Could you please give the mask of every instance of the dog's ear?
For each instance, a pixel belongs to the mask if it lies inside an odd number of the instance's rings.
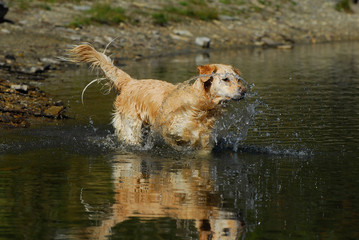
[[[237,69],[233,67],[232,67],[234,72],[239,76],[241,76],[241,72]]]
[[[197,69],[200,75],[209,75],[217,72],[217,67],[214,65],[201,65],[203,66],[198,66]],[[208,92],[212,84],[213,78],[213,76],[210,76],[206,77],[201,77],[200,79],[203,84],[203,87],[206,92]]]
[[[197,69],[200,75],[209,74],[215,73],[217,71],[217,67],[214,65],[201,65],[203,66],[198,66]]]

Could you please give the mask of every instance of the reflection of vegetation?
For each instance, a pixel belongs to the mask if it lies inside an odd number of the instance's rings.
[[[344,11],[350,13],[352,13],[352,10],[350,6],[349,0],[341,0],[336,4],[335,9],[338,11]]]
[[[96,4],[91,7],[91,9],[86,12],[88,15],[83,16],[76,18],[71,24],[70,22],[70,26],[77,27],[83,25],[88,25],[94,23],[107,24],[111,25],[112,24],[117,24],[121,22],[125,21],[126,17],[124,14],[124,10],[122,8],[118,7],[112,7],[111,5],[107,4]]]

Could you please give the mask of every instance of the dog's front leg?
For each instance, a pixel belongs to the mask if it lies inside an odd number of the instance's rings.
[[[120,113],[115,113],[115,115],[113,121],[113,125],[115,129],[115,131],[119,139],[120,140],[124,141],[126,144],[131,145],[140,145],[142,141],[141,136],[141,131],[143,123],[138,119],[133,118],[128,116],[126,116]]]

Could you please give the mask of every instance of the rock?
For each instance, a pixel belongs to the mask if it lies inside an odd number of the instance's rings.
[[[30,126],[30,122],[44,117],[54,119],[58,119],[69,118],[64,114],[66,109],[61,101],[54,102],[51,97],[48,96],[43,92],[37,88],[28,85],[20,84],[16,84],[0,79],[0,128],[26,127]]]
[[[263,45],[271,47],[276,46],[279,44],[277,43],[272,39],[267,37],[264,37],[260,40],[264,43]]]
[[[59,64],[60,62],[59,60],[51,58],[40,58],[40,60],[42,63],[49,64]]]
[[[60,100],[53,103],[55,104],[53,105],[58,106],[63,106],[64,105],[62,101]]]
[[[57,118],[61,117],[62,112],[64,111],[64,107],[62,106],[52,106],[44,110],[44,114],[46,117]]]
[[[141,9],[147,8],[149,9],[158,11],[163,10],[162,7],[162,6],[151,3],[153,4],[142,3],[134,2],[133,2],[130,4],[134,7]]]
[[[11,54],[7,54],[6,56],[5,54],[5,59],[11,60],[14,61],[16,60],[15,56]]]
[[[28,85],[20,84],[13,84],[12,83],[11,88],[23,93],[27,93],[28,91]]]
[[[0,122],[6,123],[10,123],[10,121],[11,121],[8,113],[6,114],[4,114],[0,112]]]
[[[96,37],[98,36],[94,37],[93,41],[96,43],[97,43],[102,46],[105,46],[106,45],[104,41],[101,37]]]
[[[284,44],[282,45],[278,45],[277,48],[280,49],[292,49],[294,46],[291,44]]]
[[[4,0],[0,0],[0,22],[2,22],[6,19],[4,18],[7,12],[8,12],[8,8],[7,5],[2,1]]]
[[[219,20],[224,21],[239,21],[242,20],[238,17],[231,16],[225,15],[219,15]]]
[[[73,41],[81,41],[81,36],[79,35],[71,35],[67,37],[69,38],[69,39]]]
[[[29,24],[30,22],[27,20],[23,20],[19,21],[19,23],[21,26],[25,26]]]
[[[76,5],[72,7],[74,8],[73,9],[77,11],[87,11],[91,9],[91,6],[81,5],[83,6]]]
[[[190,39],[186,37],[173,34],[170,34],[170,37],[175,40],[186,41],[188,41]]]
[[[10,55],[8,54],[4,56],[4,60],[5,60],[4,66],[5,66],[10,69],[12,64],[16,61],[16,59],[14,55]]]
[[[282,42],[278,42],[268,37],[264,37],[259,40],[260,41],[256,41],[253,43],[257,46],[273,48],[286,49],[288,49],[293,48],[293,44],[284,43]]]
[[[26,67],[20,68],[20,72],[27,74],[37,74],[45,72],[47,70],[49,70],[50,66],[51,65],[44,65],[40,66],[36,66]]]
[[[173,33],[180,36],[192,37],[193,36],[192,33],[187,30],[184,30],[176,29],[172,31],[174,32]]]
[[[210,46],[211,39],[206,37],[197,37],[195,40],[195,44],[202,47],[203,48],[209,48]]]
[[[1,32],[5,34],[10,34],[11,32],[7,29],[1,29]]]

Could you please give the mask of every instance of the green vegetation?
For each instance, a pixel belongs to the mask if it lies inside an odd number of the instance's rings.
[[[208,21],[218,19],[218,9],[208,6],[207,1],[203,0],[188,0],[186,1],[181,1],[176,4],[171,5],[169,4],[164,7],[163,11],[152,15],[155,23],[160,24],[164,24],[171,20],[172,21],[178,21],[184,17],[193,18]]]
[[[153,19],[155,24],[163,26],[167,24],[168,24],[169,21],[167,16],[163,13],[154,13],[153,15],[152,13],[152,17]]]
[[[258,2],[265,6],[271,6],[272,2],[268,0],[258,0]]]
[[[96,4],[92,6],[90,10],[86,11],[84,16],[77,17],[74,21],[70,23],[71,28],[72,27],[79,27],[83,25],[87,25],[95,23],[112,25],[113,24],[117,24],[126,20],[126,16],[124,15],[124,11],[122,8],[118,7],[115,8],[108,4]]]
[[[298,5],[296,4],[298,3],[293,0],[291,0],[290,3],[294,6]]]
[[[153,8],[136,8],[129,9],[127,15],[132,17],[130,18],[127,17],[123,9],[119,7],[113,7],[111,4],[112,1],[105,1],[105,3],[96,0],[88,0],[93,3],[91,9],[87,11],[79,13],[68,26],[73,27],[78,27],[93,24],[103,24],[114,25],[126,21],[132,24],[136,24],[143,18],[152,20],[153,24],[164,26],[172,22],[179,22],[194,19],[199,19],[205,21],[210,21],[219,19],[220,14],[231,16],[237,16],[246,17],[255,12],[259,13],[263,11],[268,7],[278,11],[286,4],[296,6],[298,0],[257,0],[257,5],[244,0],[219,0],[218,2],[206,0],[196,0],[164,1],[164,5],[157,4],[163,8],[160,10]],[[50,11],[53,6],[52,4],[67,3],[79,4],[82,0],[14,0],[10,3],[15,4],[24,10],[28,9],[30,6],[44,9]],[[350,11],[349,0],[340,0],[336,7],[340,11]],[[223,7],[218,7],[219,2]]]
[[[348,13],[352,13],[353,12],[350,6],[349,0],[339,0],[341,1],[337,3],[335,7],[336,10],[339,11],[344,11]]]
[[[9,4],[10,6],[17,5],[20,9],[25,10],[26,10],[31,6],[32,6],[44,9],[45,10],[51,10],[51,6],[48,4],[57,3],[63,3],[67,2],[78,3],[82,0],[36,0],[38,1],[32,0],[12,0],[14,1],[10,1]]]
[[[25,10],[29,8],[30,6],[30,2],[27,0],[17,0],[14,2],[10,2],[10,4],[9,2],[10,8],[12,4],[16,4],[20,9]]]
[[[41,4],[37,4],[36,6],[45,10],[50,11],[51,9],[50,5],[46,3],[39,3]]]
[[[167,7],[166,10],[170,13],[171,13],[182,16],[187,16],[187,17],[199,19],[208,21],[211,20],[218,19],[218,13],[217,9],[209,7],[206,4],[200,5],[196,3],[190,3],[187,5],[182,5],[182,7],[177,7],[173,6],[171,7]]]
[[[227,4],[231,4],[231,0],[220,0],[220,3]]]
[[[246,1],[244,0],[219,0],[220,3],[224,4],[228,4],[241,5],[246,4]]]

